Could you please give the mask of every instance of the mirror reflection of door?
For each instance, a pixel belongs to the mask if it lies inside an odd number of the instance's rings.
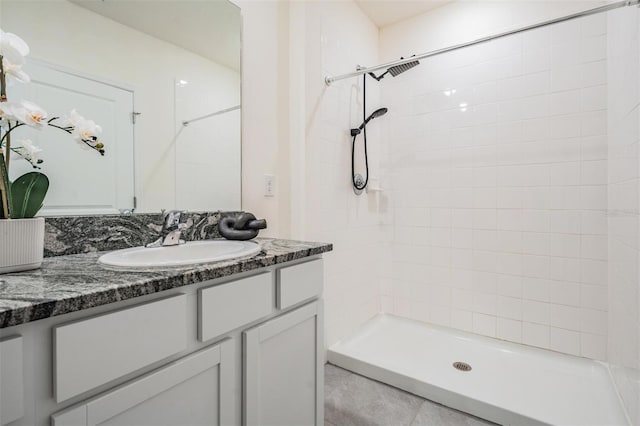
[[[42,211],[43,215],[114,214],[134,208],[134,134],[131,116],[134,95],[133,91],[118,87],[108,82],[101,82],[98,78],[77,75],[31,59],[25,68],[32,80],[28,85],[14,85],[10,87],[10,95],[13,100],[27,99],[47,110],[49,118],[56,117],[65,118],[73,108],[81,115],[96,122],[103,130],[101,139],[105,146],[106,154],[102,156],[74,141],[69,133],[50,127],[37,130],[25,126],[12,132],[12,140],[29,139],[43,151],[41,155],[44,161],[40,166],[50,181],[50,187]],[[10,173],[12,179],[34,169],[27,161],[13,161]]]
[[[88,0],[0,0],[0,29],[20,35],[32,49],[24,69],[38,61],[78,78],[74,81],[37,88],[45,98],[24,97],[37,103],[50,113],[67,113],[72,107],[102,126],[107,152],[105,158],[96,158],[95,152],[86,152],[70,146],[73,142],[49,129],[38,134],[38,143],[47,144],[49,137],[64,138],[64,149],[54,154],[45,146],[43,171],[53,180],[42,215],[111,213],[130,208],[133,198],[129,189],[135,182],[136,212],[151,213],[166,209],[207,210],[240,210],[241,188],[240,110],[195,122],[190,127],[182,127],[182,122],[240,105],[241,69],[240,61],[241,17],[240,9],[228,0],[138,0],[116,1]],[[135,93],[135,111],[140,113],[134,126],[135,148],[127,170],[120,142],[124,127],[107,114],[107,99],[116,99],[104,90],[119,88]],[[127,100],[123,108],[112,112],[130,125],[131,101]],[[16,99],[17,84],[10,88],[10,99]],[[189,83],[183,87],[175,86],[182,80]],[[93,157],[90,164],[82,161],[87,157]],[[95,92],[88,85],[96,82]],[[60,171],[48,169],[62,165]],[[72,160],[70,155],[83,156]]]

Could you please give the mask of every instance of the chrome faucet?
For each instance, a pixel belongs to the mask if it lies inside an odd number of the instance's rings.
[[[145,246],[150,248],[164,246],[172,246],[184,244],[184,240],[180,239],[181,233],[187,226],[185,223],[180,223],[180,219],[182,212],[177,210],[172,210],[164,213],[164,220],[160,237],[155,241]]]

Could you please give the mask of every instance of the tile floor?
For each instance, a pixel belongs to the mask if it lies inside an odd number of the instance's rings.
[[[433,426],[471,426],[494,425],[492,423],[430,401],[415,395],[353,373],[330,364],[325,364],[325,426]]]

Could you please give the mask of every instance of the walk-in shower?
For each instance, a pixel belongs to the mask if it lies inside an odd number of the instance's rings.
[[[381,179],[386,210],[380,214],[379,283],[379,315],[328,349],[329,362],[453,407],[504,424],[640,424],[640,289],[638,272],[640,239],[636,229],[639,219],[640,153],[640,9],[637,1],[624,1],[489,37],[338,76],[325,78],[327,82],[385,72],[392,67],[419,61],[405,76],[381,81],[379,102],[392,112],[376,123],[382,134]],[[383,57],[399,57],[398,46],[415,46],[418,35],[429,41],[436,30],[418,27],[424,18],[393,27],[393,38],[381,43]],[[473,369],[464,372],[453,367],[454,362],[468,363]],[[450,8],[447,15],[455,17],[459,9]]]

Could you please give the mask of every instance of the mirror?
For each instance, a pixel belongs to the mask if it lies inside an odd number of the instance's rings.
[[[32,78],[29,84],[14,83],[7,89],[9,101],[30,100],[48,111],[48,118],[68,116],[72,109],[101,126],[106,153],[104,157],[91,150],[80,149],[68,134],[52,128],[37,130],[22,127],[12,133],[12,140],[29,139],[42,149],[42,171],[50,178],[50,188],[41,215],[110,214],[133,209],[137,212],[157,212],[161,209],[180,209],[193,211],[241,210],[241,94],[241,17],[239,7],[226,0],[176,0],[158,1],[136,0],[0,0],[0,29],[17,34],[30,46],[31,52],[23,69]],[[10,174],[12,178],[33,169],[27,162],[12,160]]]

